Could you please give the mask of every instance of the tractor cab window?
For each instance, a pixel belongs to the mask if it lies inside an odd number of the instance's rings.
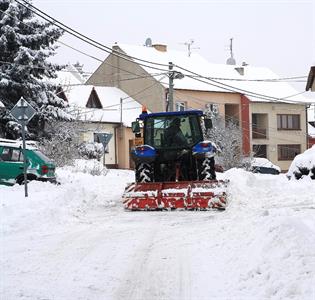
[[[176,148],[191,147],[198,142],[202,140],[202,136],[201,131],[198,120],[198,116],[193,115],[183,116],[178,116],[164,116],[148,118],[147,123],[145,135],[145,143],[150,145],[156,148]]]

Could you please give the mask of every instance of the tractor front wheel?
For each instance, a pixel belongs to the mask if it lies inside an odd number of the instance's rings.
[[[137,182],[141,183],[152,182],[154,181],[154,177],[153,168],[152,164],[146,163],[141,163],[136,166],[135,175],[136,179],[136,183]]]
[[[215,166],[215,162],[213,157],[209,158],[206,158],[200,161],[199,160],[198,173],[199,180],[214,180],[216,179]]]

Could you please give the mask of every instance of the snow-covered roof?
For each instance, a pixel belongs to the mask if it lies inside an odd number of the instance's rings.
[[[86,80],[74,66],[70,64],[67,64],[64,69],[57,72],[57,78],[53,79],[51,79],[52,82],[58,85],[60,85],[65,88],[63,89],[66,91],[68,86],[84,84]]]
[[[123,44],[115,44],[122,50],[131,57],[136,57],[141,59],[166,65],[170,62],[183,68],[206,77],[210,77],[214,79],[212,82],[205,80],[211,84],[198,81],[187,76],[183,78],[174,81],[175,89],[197,90],[204,91],[227,92],[236,92],[236,88],[240,94],[246,94],[246,91],[263,95],[279,99],[285,99],[287,102],[294,101],[305,103],[315,102],[315,99],[308,99],[301,95],[295,95],[300,93],[292,87],[289,83],[281,81],[246,81],[250,80],[280,79],[280,77],[269,69],[264,67],[242,66],[210,63],[200,55],[196,53],[192,53],[189,58],[187,52],[182,51],[168,50],[164,52],[156,50],[154,47],[138,46],[134,46]],[[261,98],[257,95],[247,96],[252,101],[270,101]],[[144,69],[149,73],[156,73],[160,71],[145,66]],[[174,70],[180,71],[185,74],[194,75],[175,67]],[[245,75],[241,75],[236,68],[243,68]],[[160,68],[167,70],[167,66],[162,66],[150,65]],[[160,82],[167,88],[167,81],[163,80]],[[164,75],[154,77],[158,80],[161,79]],[[220,78],[231,79],[229,80],[220,80]]]
[[[5,107],[1,100],[0,101],[0,109]]]
[[[130,127],[132,122],[141,114],[142,108],[141,104],[116,87],[101,87],[89,85],[82,86],[72,86],[67,92],[67,96],[71,109],[75,108],[74,114],[78,119],[86,121],[97,122],[120,123],[120,99],[123,99],[122,110],[123,108],[122,117],[122,121],[125,126]],[[86,105],[93,89],[94,89],[101,103],[102,108],[87,108]]]
[[[75,86],[77,85],[73,86],[68,86],[64,91],[68,100],[69,105],[83,108],[86,107],[87,102],[91,93],[93,86],[89,85],[81,85]]]

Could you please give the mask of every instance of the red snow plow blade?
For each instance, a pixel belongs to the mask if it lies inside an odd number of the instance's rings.
[[[123,202],[126,209],[131,210],[170,210],[174,209],[193,210],[208,210],[215,209],[224,210],[226,206],[227,197],[226,193],[227,181],[222,181],[213,180],[209,181],[190,181],[155,183],[133,183],[127,186],[123,195]]]

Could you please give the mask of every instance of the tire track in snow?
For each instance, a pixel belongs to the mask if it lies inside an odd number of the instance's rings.
[[[145,224],[151,228],[148,232],[140,247],[133,253],[127,272],[125,273],[120,286],[115,294],[114,299],[125,300],[155,300],[172,299],[191,300],[191,285],[190,270],[189,255],[181,249],[174,249],[174,242],[173,231],[169,230],[174,222],[170,218],[169,213],[164,214],[159,212],[150,217],[155,219],[148,224]],[[139,225],[143,224],[142,221]]]

